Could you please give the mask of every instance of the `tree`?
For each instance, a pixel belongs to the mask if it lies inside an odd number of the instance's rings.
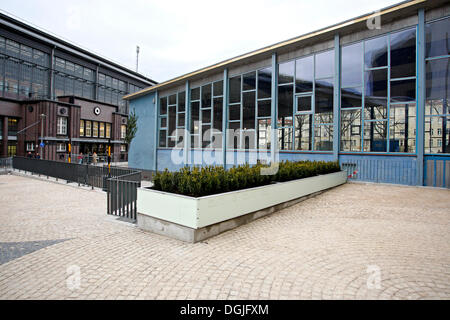
[[[136,134],[137,130],[137,125],[138,117],[135,112],[135,109],[133,109],[130,113],[128,119],[127,127],[126,131],[125,142],[127,143],[128,147],[129,149],[130,147],[131,141],[132,141]]]

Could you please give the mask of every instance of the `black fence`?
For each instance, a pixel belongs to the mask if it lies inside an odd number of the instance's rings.
[[[0,158],[0,171],[9,171],[12,167],[12,158],[10,157],[8,158]]]
[[[71,163],[22,157],[14,157],[12,160],[12,166],[15,170],[31,172],[31,173],[64,180],[82,185],[101,188],[106,191],[106,180],[109,178],[123,176],[130,176],[131,181],[140,181],[140,171],[121,167],[95,166],[84,164]]]
[[[137,174],[130,174],[119,177],[107,179],[107,213],[111,215],[115,215],[135,221],[137,209],[136,210],[137,196],[137,188],[141,186],[141,182],[136,180],[138,179]]]

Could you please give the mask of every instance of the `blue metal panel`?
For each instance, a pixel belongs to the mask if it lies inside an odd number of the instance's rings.
[[[158,171],[162,171],[167,168],[170,171],[176,171],[185,166],[183,159],[184,157],[184,149],[157,149],[157,157]]]
[[[417,177],[417,185],[423,185],[424,181],[424,128],[425,96],[426,92],[425,91],[425,14],[424,9],[419,9],[418,15],[417,40],[417,105],[417,128],[416,132],[417,160],[418,164]]]
[[[277,54],[273,52],[272,57],[272,71],[271,94],[271,124],[272,128],[271,143],[271,162],[276,162],[278,155],[278,142],[277,136],[278,134],[276,126],[277,120],[277,116],[278,94],[278,78]]]
[[[429,186],[437,187],[450,188],[450,155],[446,156],[444,155],[440,156],[436,156],[425,156],[424,167],[424,185]]]
[[[383,156],[361,155],[348,155],[342,154],[340,157],[340,162],[342,169],[347,171],[350,179],[364,181],[388,183],[411,185],[417,185],[417,179],[418,161],[416,157],[394,156]]]
[[[155,155],[157,139],[156,140],[157,131],[154,124],[157,122],[156,111],[156,94],[152,93],[130,101],[130,110],[135,110],[137,116],[138,116],[136,137],[131,142],[128,154],[128,162],[130,167],[151,170],[155,170],[156,166],[156,155]]]

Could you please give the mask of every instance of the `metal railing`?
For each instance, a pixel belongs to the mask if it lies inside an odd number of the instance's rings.
[[[8,170],[12,169],[12,157],[8,157],[10,158],[0,158],[0,171],[10,171]]]
[[[101,188],[106,191],[107,186],[106,181],[109,178],[119,177],[121,176],[130,177],[131,181],[140,181],[141,172],[136,170],[121,167],[95,166],[84,164],[70,163],[58,161],[44,160],[22,157],[14,157],[12,160],[12,165],[13,169],[25,171],[40,175],[66,180],[68,182],[74,182],[79,184],[77,185],[88,185],[88,186]]]
[[[137,188],[141,186],[140,178],[141,180],[140,172],[136,173],[132,173],[117,177],[107,179],[107,214],[114,215],[136,221],[137,206],[136,208],[137,200]]]

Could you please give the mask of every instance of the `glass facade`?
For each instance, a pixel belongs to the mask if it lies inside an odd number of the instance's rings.
[[[425,138],[424,145],[426,154],[441,154],[445,153],[450,154],[450,112],[449,108],[450,90],[450,45],[448,35],[450,28],[450,18],[447,18],[426,24],[426,85],[425,118]]]
[[[342,47],[341,54],[341,90],[340,151],[349,152],[392,152],[415,153],[416,139],[416,28],[395,32]]]
[[[228,77],[228,103],[226,127],[223,123],[223,81],[208,83],[191,89],[189,106],[185,106],[185,92],[159,98],[159,146],[172,148],[185,137],[178,137],[177,129],[183,129],[187,122],[192,148],[222,147],[221,131],[224,126],[228,129],[227,150],[271,149],[272,119],[276,122],[277,146],[281,151],[331,152],[333,148],[333,134],[340,134],[340,152],[353,153],[415,154],[417,134],[417,27],[410,27],[340,47],[339,128],[334,128],[334,119],[335,53],[333,49],[298,58],[278,64],[276,117],[271,113],[272,91],[272,68],[270,67]],[[425,154],[450,153],[450,112],[448,107],[450,88],[450,56],[448,34],[450,18],[426,23],[426,61],[425,142]]]

